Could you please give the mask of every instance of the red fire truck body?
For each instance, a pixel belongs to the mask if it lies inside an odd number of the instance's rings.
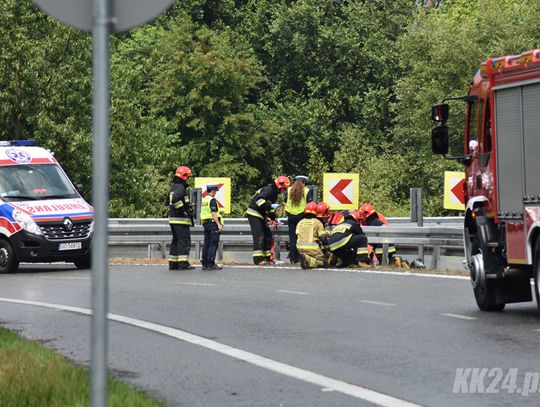
[[[464,230],[464,241],[466,256],[477,304],[481,310],[502,310],[506,303],[532,301],[530,278],[535,278],[535,294],[540,309],[540,89],[540,50],[532,50],[519,55],[489,59],[483,63],[472,82],[467,96],[445,100],[465,100],[468,104],[465,128],[465,149],[463,157],[446,157],[464,162],[466,175],[464,190],[466,204]],[[432,116],[439,125],[432,130],[432,144],[434,152],[448,154],[448,130],[445,123],[448,116],[448,104],[442,103],[434,106]]]

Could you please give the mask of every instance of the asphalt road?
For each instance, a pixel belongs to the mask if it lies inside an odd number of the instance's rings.
[[[110,266],[110,333],[109,366],[116,375],[174,406],[359,406],[379,405],[400,406],[409,403],[428,406],[539,406],[540,399],[540,318],[534,303],[511,305],[502,313],[484,313],[477,310],[469,283],[466,279],[372,273],[360,271],[307,271],[277,268],[227,267],[222,271],[169,272],[164,266]],[[26,337],[49,340],[48,344],[79,363],[88,364],[90,319],[84,313],[90,306],[90,273],[56,265],[28,266],[15,275],[0,275],[0,320],[3,325],[19,331]],[[67,311],[64,306],[78,307]]]

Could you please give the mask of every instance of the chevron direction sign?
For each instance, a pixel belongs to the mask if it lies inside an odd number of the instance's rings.
[[[207,194],[206,187],[208,185],[218,185],[218,191],[215,197],[218,203],[219,211],[228,214],[231,212],[231,179],[224,177],[195,177],[195,188],[202,188],[202,195],[203,199]]]
[[[465,173],[457,171],[445,171],[444,188],[444,203],[443,207],[446,209],[461,210],[462,212],[465,208],[464,188],[465,180]]]
[[[359,173],[325,173],[323,176],[323,200],[330,205],[332,210],[336,210],[357,209],[359,200]]]

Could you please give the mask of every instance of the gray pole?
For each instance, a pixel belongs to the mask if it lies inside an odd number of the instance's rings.
[[[93,311],[91,333],[91,407],[106,407],[108,400],[107,377],[107,359],[108,337],[107,321],[108,303],[108,237],[107,224],[108,220],[109,156],[109,44],[110,22],[110,0],[93,0],[93,81],[94,85],[93,100],[93,131],[94,135],[93,154],[93,195],[94,217],[94,234],[92,244],[92,305]]]

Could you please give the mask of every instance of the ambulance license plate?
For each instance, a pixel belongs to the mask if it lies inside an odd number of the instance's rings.
[[[82,243],[80,242],[71,242],[67,243],[60,243],[59,246],[58,250],[60,251],[73,250],[77,250],[82,248]]]

